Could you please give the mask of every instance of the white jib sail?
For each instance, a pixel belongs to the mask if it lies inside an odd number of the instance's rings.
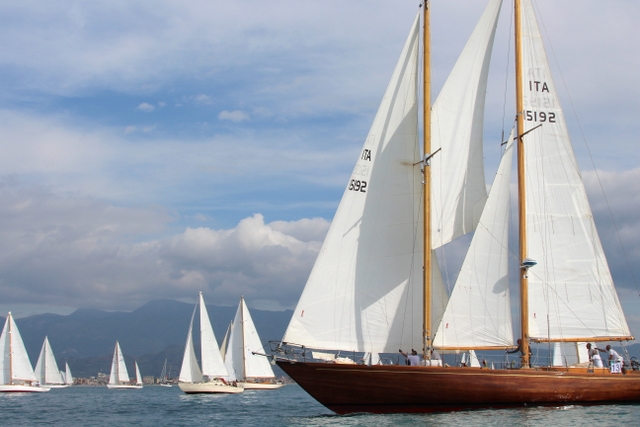
[[[193,325],[196,311],[198,304],[195,305],[190,323],[180,372],[179,377],[179,382],[193,383],[202,381],[202,373],[198,364],[193,342]]]
[[[483,156],[483,127],[486,87],[493,43],[502,0],[492,0],[488,5],[446,81],[432,108],[432,140],[431,144],[433,156],[431,160],[432,193],[432,247],[437,248],[475,229],[487,197],[485,182]]]
[[[201,347],[201,352],[202,374],[211,378],[223,377],[227,377],[228,374],[221,356],[220,352],[208,314],[202,293],[201,291],[199,295],[200,321]]]
[[[142,377],[140,373],[139,367],[136,360],[135,364],[136,380],[136,385],[141,385],[143,384],[142,379]]]
[[[64,381],[65,379],[65,384],[72,385],[73,383],[73,379],[71,371],[69,366],[68,363],[65,362],[65,374]]]
[[[0,339],[0,348],[2,351],[2,356],[0,370],[1,373],[0,384],[11,384],[13,380],[20,381],[37,381],[36,377],[30,362],[26,349],[14,319],[9,311]]]
[[[508,232],[510,201],[510,188],[513,151],[513,133],[506,147],[486,204],[457,279],[447,307],[437,330],[433,344],[436,348],[465,349],[514,346],[513,337],[508,272]]]
[[[396,352],[402,342],[421,346],[421,328],[422,322],[422,271],[421,202],[422,183],[419,162],[417,88],[419,21],[417,16],[402,52],[322,247],[284,337],[283,341],[321,349],[333,349],[369,352]]]
[[[56,363],[54,355],[47,336],[45,337],[38,360],[36,364],[35,371],[36,377],[41,384],[64,384],[64,381]]]
[[[536,260],[538,264],[528,270],[530,336],[534,339],[569,339],[586,341],[591,337],[627,337],[631,335],[620,305],[596,228],[570,140],[531,2],[526,0],[522,3],[523,23],[523,71],[525,131],[532,131],[524,136],[526,189],[527,257]]]

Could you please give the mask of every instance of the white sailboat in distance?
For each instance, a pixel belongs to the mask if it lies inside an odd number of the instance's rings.
[[[143,387],[141,382],[137,361],[135,365],[136,373],[136,383],[132,384],[129,377],[123,354],[118,341],[116,341],[110,374],[109,381],[107,385],[108,389],[140,389]]]
[[[231,324],[230,331],[225,353],[225,363],[231,379],[244,383],[244,389],[277,389],[285,385],[281,381],[277,381],[270,363],[266,356],[257,353],[264,353],[264,349],[257,332],[256,328],[243,297],[241,298],[234,320]]]
[[[202,293],[200,291],[196,306],[193,313],[189,327],[183,360],[179,378],[179,386],[182,391],[188,394],[203,393],[239,393],[244,390],[241,383],[227,381],[229,375],[222,358],[209,318]],[[196,311],[199,307],[200,313],[201,369],[196,356],[193,341],[193,324]]]
[[[4,327],[0,336],[0,348],[2,352],[0,356],[0,392],[47,392],[51,388],[41,386],[38,381],[34,372],[21,336],[11,313],[9,311]]]
[[[65,388],[69,386],[64,380],[56,362],[54,354],[47,336],[46,335],[44,340],[38,360],[36,364],[35,371],[36,377],[42,386],[43,385],[52,388]]]

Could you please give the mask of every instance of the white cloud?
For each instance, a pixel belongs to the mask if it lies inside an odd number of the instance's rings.
[[[241,122],[245,120],[249,120],[249,116],[245,113],[239,110],[231,111],[223,110],[225,111],[220,112],[218,116],[219,120],[227,120],[235,122]]]
[[[139,104],[137,108],[138,110],[146,112],[151,112],[155,110],[155,106],[145,102],[144,102],[140,104]]]

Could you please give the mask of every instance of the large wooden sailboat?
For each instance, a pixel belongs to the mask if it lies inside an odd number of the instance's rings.
[[[484,97],[492,47],[502,0],[491,0],[433,106],[430,100],[429,1],[415,20],[331,226],[284,337],[274,348],[276,363],[316,400],[337,413],[364,412],[420,412],[533,405],[640,403],[640,371],[599,368],[590,364],[556,367],[530,360],[530,343],[622,342],[633,339],[621,308],[594,223],[540,35],[531,0],[515,0],[516,58],[516,125],[504,149],[502,160],[488,197],[485,190],[482,148]],[[432,357],[432,349],[447,352],[521,350],[521,366],[478,367],[450,366]],[[451,294],[445,291],[435,251],[455,238],[476,230]],[[509,187],[513,151],[517,146],[519,253],[510,256],[508,249]],[[516,258],[520,279],[520,332],[513,333],[508,273],[509,258]],[[422,366],[377,363],[378,355],[411,348],[422,349]],[[424,27],[423,150],[419,150],[418,68],[420,28]]]

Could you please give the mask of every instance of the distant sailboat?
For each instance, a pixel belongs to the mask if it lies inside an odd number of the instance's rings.
[[[169,379],[168,378],[169,374],[167,372],[167,359],[165,359],[160,378],[160,386],[169,388],[173,385],[169,383]]]
[[[2,352],[0,359],[0,392],[45,392],[51,389],[48,387],[44,387],[39,385],[17,326],[10,312],[9,311],[4,327],[0,336],[0,348]]]
[[[68,386],[73,385],[73,382],[74,380],[72,376],[70,368],[67,362],[65,362],[65,369],[64,376],[63,376],[65,384],[70,385]]]
[[[136,377],[136,385],[132,384],[128,374],[123,354],[118,341],[116,341],[110,374],[109,382],[106,386],[110,389],[140,389],[143,387],[137,363],[135,363]]]
[[[282,387],[283,383],[277,381],[269,361],[266,356],[254,354],[254,352],[264,352],[263,347],[245,301],[242,296],[234,320],[230,326],[230,331],[225,354],[225,364],[230,375],[230,379],[242,382],[245,389],[276,389]]]
[[[53,388],[67,388],[69,385],[65,383],[57,364],[47,336],[45,337],[37,363],[36,362],[35,373],[36,377],[41,385]]]
[[[229,377],[222,358],[209,318],[202,294],[200,291],[198,302],[195,307],[189,327],[185,349],[179,380],[179,386],[182,391],[189,394],[202,393],[239,393],[243,391],[243,386],[230,384],[224,379]],[[195,352],[192,333],[195,314],[199,306],[200,312],[200,324],[201,358],[202,370],[198,364]]]

